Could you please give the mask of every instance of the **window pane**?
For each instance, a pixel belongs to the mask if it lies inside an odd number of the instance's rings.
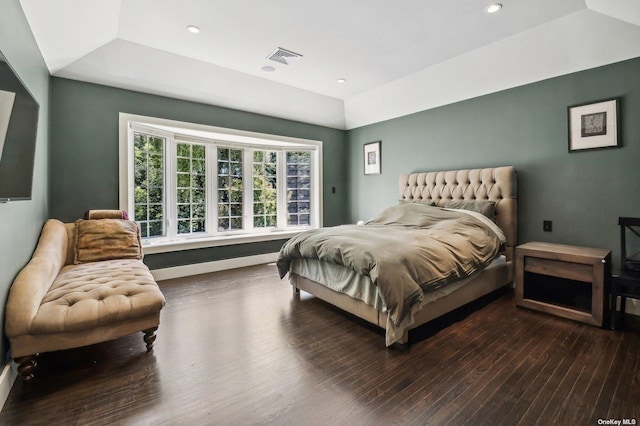
[[[286,156],[287,158],[286,160],[287,164],[296,164],[297,162],[298,153],[296,152],[287,152]]]
[[[148,235],[149,237],[165,235],[164,230],[163,222],[157,221],[150,221],[149,224],[149,230]]]
[[[149,201],[152,203],[160,203],[160,205],[163,201],[163,193],[162,188],[154,187],[156,188],[151,188],[148,193]]]
[[[190,201],[190,189],[186,188],[188,189],[178,189],[177,192],[177,199],[178,203],[189,203]]]
[[[181,234],[190,233],[190,224],[189,220],[178,220],[178,233]]]
[[[143,204],[140,204],[135,206],[135,220],[138,221],[146,221],[147,219],[147,211],[148,213],[147,205]]]
[[[181,219],[190,219],[191,212],[190,205],[186,204],[186,205],[183,204],[178,206],[178,218]]]
[[[218,188],[221,189],[227,189],[229,188],[230,180],[229,176],[219,176],[218,181]]]
[[[231,180],[231,189],[235,191],[242,191],[243,187],[242,177],[232,177]]]
[[[200,159],[205,159],[205,146],[200,144],[196,145],[192,145],[192,156],[195,160],[195,158]]]
[[[229,150],[230,154],[230,160],[234,162],[242,162],[242,150],[238,149],[231,149]]]
[[[203,144],[181,142],[177,144],[177,159],[178,163],[177,180],[178,214],[178,234],[186,234],[204,231],[204,218],[206,214],[206,177],[204,168],[206,163],[205,152],[205,148]]]
[[[310,198],[311,180],[311,154],[307,151],[301,151],[297,152],[286,152],[287,179],[287,224],[290,226],[306,226],[310,225],[310,212],[312,207]]]
[[[243,191],[243,177],[242,172],[243,150],[218,147],[217,151],[218,157],[218,174],[217,178],[218,196],[218,230],[222,232],[233,229],[243,229],[242,213]]]
[[[231,218],[231,229],[237,230],[238,229],[242,229],[242,218]]]
[[[178,173],[177,176],[177,186],[180,188],[189,188],[190,186],[190,175],[186,173]]]
[[[148,183],[150,187],[162,187],[163,185],[163,170],[161,169],[150,169],[147,176],[148,178]]]
[[[308,152],[299,152],[298,155],[298,163],[301,164],[310,164],[310,152],[306,151]]]
[[[178,143],[177,146],[177,155],[180,157],[184,157],[189,158],[190,156],[190,145],[185,143]]]
[[[253,184],[254,206],[253,219],[254,227],[259,228],[275,226],[273,222],[268,221],[266,215],[267,211],[266,206],[269,204],[277,205],[277,165],[276,161],[277,157],[277,153],[272,151],[254,151],[252,171],[253,171]]]
[[[165,236],[164,194],[164,138],[149,135],[135,131],[134,136],[134,202],[135,220],[140,225],[142,237]]]
[[[136,187],[134,190],[134,196],[135,202],[136,204],[140,203],[143,203],[147,201],[148,193],[146,188],[140,187]]]
[[[164,138],[155,137],[151,137],[149,141],[150,149],[150,153],[162,154],[164,150]]]
[[[192,217],[196,219],[204,219],[205,217],[205,207],[202,203],[202,205],[199,204],[194,206],[192,213]]]
[[[148,216],[150,220],[162,221],[163,219],[163,212],[164,210],[163,205],[159,204],[150,204],[148,210]]]
[[[234,203],[233,202],[230,206],[230,216],[241,216],[242,214],[242,204]]]
[[[192,174],[192,185],[196,188],[203,189],[205,188],[205,184],[206,178],[205,174]]]
[[[151,154],[149,157],[148,161],[149,161],[150,168],[158,170],[162,170],[163,168],[163,155]]]
[[[198,220],[193,220],[192,223],[192,228],[193,232],[204,232],[205,230],[205,223],[204,219],[200,219]]]
[[[192,168],[191,171],[195,173],[205,174],[205,165],[206,164],[204,160],[193,160],[192,164]]]
[[[184,172],[186,173],[190,171],[190,160],[187,158],[178,158],[177,161],[177,171],[180,172]]]
[[[218,173],[220,176],[224,176],[229,175],[229,163],[224,161],[219,161],[218,164]]]
[[[272,201],[265,204],[265,213],[269,215],[275,215],[277,212],[277,203],[276,201]]]
[[[192,206],[197,207],[195,206],[200,206],[204,207],[205,203],[205,191],[203,190],[197,189],[193,189],[192,192]]]

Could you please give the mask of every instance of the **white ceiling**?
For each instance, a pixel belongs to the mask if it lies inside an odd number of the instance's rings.
[[[238,109],[315,124],[349,129],[555,76],[640,56],[640,0],[501,0],[504,9],[491,16],[483,11],[492,0],[432,0],[428,1],[340,0],[295,1],[291,0],[20,0],[38,45],[52,75]],[[304,55],[300,60],[287,66],[265,58],[278,46]],[[196,35],[185,30],[188,25],[197,25],[202,31]],[[276,72],[266,73],[260,70],[263,65],[273,66]],[[337,83],[337,78],[347,78],[346,84]]]

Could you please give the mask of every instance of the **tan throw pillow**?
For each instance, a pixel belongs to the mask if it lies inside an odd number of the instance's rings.
[[[115,259],[143,259],[143,254],[138,223],[133,221],[117,219],[108,219],[86,220],[80,219],[75,222],[75,241],[74,264]]]

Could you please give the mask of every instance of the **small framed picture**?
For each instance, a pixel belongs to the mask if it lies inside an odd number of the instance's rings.
[[[620,129],[619,125],[620,117],[619,98],[594,103],[572,106],[568,108],[569,147],[569,152],[592,149],[602,148],[617,147],[621,146],[620,141]]]
[[[364,175],[373,174],[381,174],[381,140],[380,141],[364,144],[363,148],[364,164]]]

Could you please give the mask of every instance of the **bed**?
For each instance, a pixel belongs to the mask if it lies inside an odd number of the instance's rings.
[[[281,278],[287,274],[295,292],[305,291],[341,309],[384,329],[387,345],[408,344],[408,331],[512,283],[514,251],[517,237],[517,182],[514,167],[505,167],[458,170],[408,174],[399,177],[399,202],[361,226],[349,225],[308,231],[289,240],[282,248],[277,263]],[[387,236],[397,233],[401,243],[388,242]],[[372,240],[359,241],[364,233],[370,233]],[[451,252],[457,264],[444,255],[443,251]],[[386,247],[376,254],[376,247]],[[404,252],[395,253],[396,247]]]

